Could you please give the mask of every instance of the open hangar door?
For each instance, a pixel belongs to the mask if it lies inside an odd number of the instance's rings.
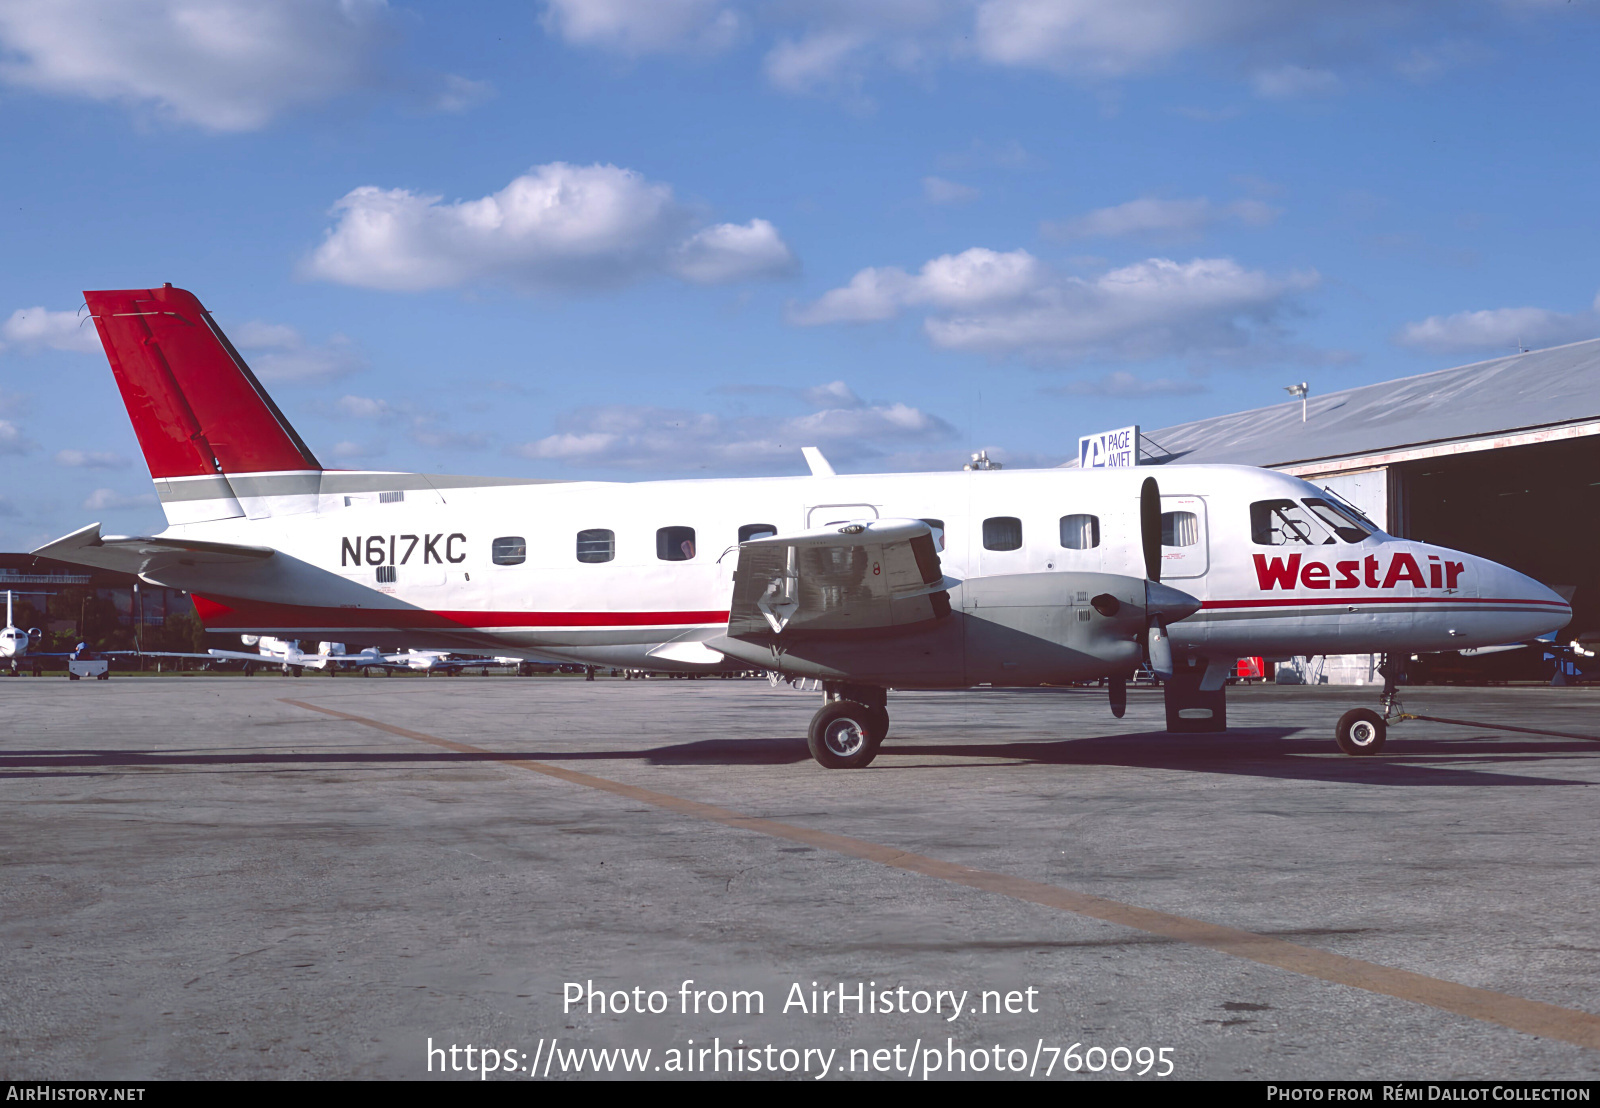
[[[1537,579],[1569,599],[1575,613],[1572,622],[1556,636],[1564,644],[1577,638],[1600,639],[1600,439],[1582,438],[1451,455],[1400,464],[1393,470],[1391,517],[1392,528],[1405,537],[1452,547],[1497,561]],[[1459,659],[1452,655],[1425,656],[1414,668],[1413,680],[1451,681],[1538,680],[1550,678],[1554,663],[1528,650]],[[1589,662],[1587,677],[1600,676],[1600,666]]]

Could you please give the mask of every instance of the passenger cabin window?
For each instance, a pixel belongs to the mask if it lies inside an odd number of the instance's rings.
[[[1200,536],[1198,516],[1194,512],[1180,511],[1162,513],[1161,519],[1162,545],[1166,547],[1181,548],[1198,544]]]
[[[1335,537],[1312,511],[1291,499],[1257,501],[1250,506],[1252,541],[1258,545],[1278,546],[1295,545],[1324,545],[1337,543]]]
[[[771,537],[777,535],[777,529],[775,525],[760,523],[742,525],[738,531],[738,541],[741,543],[761,538]]]
[[[1019,549],[1022,545],[1022,525],[1020,519],[1013,517],[992,517],[983,521],[983,545],[985,549],[993,551],[1007,551]]]
[[[938,519],[925,518],[920,520],[931,528],[935,551],[943,551],[945,547],[945,521]]]
[[[493,563],[497,565],[522,565],[526,560],[527,546],[525,538],[520,536],[494,538],[491,549]]]
[[[581,563],[602,563],[615,559],[615,540],[614,531],[607,529],[586,529],[578,532],[576,539],[576,558]]]
[[[1060,517],[1060,544],[1063,548],[1078,550],[1094,548],[1100,546],[1100,524],[1097,516],[1085,514],[1076,514]]]
[[[692,527],[677,526],[660,528],[656,534],[657,557],[661,560],[674,561],[684,561],[693,559],[695,555],[695,531]]]

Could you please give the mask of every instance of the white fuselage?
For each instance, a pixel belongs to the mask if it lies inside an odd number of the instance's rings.
[[[419,475],[393,474],[394,493],[355,497],[323,493],[261,497],[246,516],[173,526],[168,535],[273,547],[279,554],[264,565],[165,570],[160,581],[193,591],[208,629],[374,642],[672,668],[656,650],[664,643],[714,638],[726,625],[740,530],[754,525],[783,534],[841,521],[878,517],[940,521],[942,571],[957,581],[1025,574],[1112,573],[1142,578],[1138,488],[1151,475],[1161,483],[1163,513],[1187,513],[1164,548],[1162,581],[1201,600],[1202,610],[1170,628],[1174,650],[1194,658],[1458,649],[1528,638],[1562,627],[1571,614],[1564,601],[1536,581],[1485,559],[1376,532],[1355,543],[1318,532],[1312,542],[1260,543],[1252,529],[1252,504],[1327,496],[1302,480],[1246,466],[1170,466],[1124,470],[1022,470],[623,483],[439,484]],[[208,506],[190,497],[172,518],[203,518]],[[953,607],[981,617],[965,589],[951,589]],[[385,484],[381,475],[362,474],[368,488]]]

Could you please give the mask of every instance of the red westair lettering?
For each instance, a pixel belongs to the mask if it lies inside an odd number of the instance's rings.
[[[1301,555],[1297,553],[1288,556],[1287,563],[1282,559],[1275,557],[1269,561],[1265,555],[1257,554],[1253,555],[1259,586],[1263,591],[1278,587],[1289,590],[1294,588],[1298,580]]]
[[[1393,588],[1399,580],[1404,580],[1419,588],[1426,587],[1426,582],[1420,568],[1415,560],[1410,554],[1401,552],[1395,555],[1391,562],[1382,586],[1386,589]]]

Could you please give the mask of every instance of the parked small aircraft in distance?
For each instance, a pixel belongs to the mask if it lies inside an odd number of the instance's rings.
[[[376,647],[369,647],[356,654],[348,654],[343,643],[327,641],[319,642],[315,652],[302,651],[299,640],[252,635],[241,635],[242,645],[258,647],[255,652],[211,648],[204,657],[219,660],[244,662],[244,673],[250,676],[255,665],[279,666],[286,675],[299,676],[306,668],[336,674],[341,668],[383,667],[388,660]]]
[[[72,652],[38,652],[30,649],[33,643],[42,640],[42,633],[37,627],[24,631],[14,625],[13,590],[6,590],[6,624],[0,631],[0,661],[8,661],[10,676],[19,676],[26,660],[31,663],[32,676],[42,676],[42,659],[65,659],[69,678],[74,681],[86,677],[108,679],[110,660],[104,655],[90,650],[88,643],[80,642]]]
[[[315,652],[302,651],[299,640],[285,640],[270,636],[241,635],[242,644],[258,646],[256,653],[215,648],[210,649],[207,655],[180,655],[184,657],[208,657],[212,659],[243,662],[245,675],[250,675],[254,664],[278,665],[285,674],[298,677],[307,669],[337,674],[341,669],[368,669],[403,670],[452,674],[464,669],[513,666],[526,673],[530,664],[520,657],[489,658],[456,654],[446,651],[413,649],[398,653],[384,653],[376,647],[367,647],[354,654],[348,653],[344,643],[320,641]]]
[[[411,648],[399,653],[386,655],[387,664],[392,668],[423,672],[428,675],[435,673],[453,675],[467,669],[478,669],[515,667],[521,675],[557,667],[550,663],[532,662],[525,658],[508,656],[487,657],[467,655],[441,650],[428,650]]]
[[[6,590],[6,624],[0,631],[0,661],[7,662],[11,676],[17,676],[23,667],[23,658],[28,655],[31,644],[42,638],[42,632],[36,628],[25,631],[15,626],[14,621],[13,592]],[[33,664],[35,677],[40,673],[39,662],[35,660]],[[36,659],[43,656],[36,653],[32,656]]]
[[[1058,684],[1106,679],[1114,714],[1125,708],[1125,682],[1144,658],[1164,680],[1169,730],[1224,729],[1226,679],[1237,657],[1454,650],[1540,636],[1569,622],[1568,603],[1536,581],[1483,558],[1391,536],[1309,483],[1251,467],[1170,465],[1150,470],[991,470],[883,475],[835,475],[818,454],[811,477],[604,483],[324,470],[196,297],[169,286],[85,294],[170,526],[158,536],[103,536],[93,523],[38,550],[51,558],[138,573],[147,582],[188,590],[207,630],[367,642],[652,670],[762,669],[821,681],[825,701],[810,723],[809,750],[824,767],[866,766],[889,730],[886,690]],[[1346,753],[1373,754],[1384,744],[1385,719],[1362,707],[1341,718],[1335,736]]]

